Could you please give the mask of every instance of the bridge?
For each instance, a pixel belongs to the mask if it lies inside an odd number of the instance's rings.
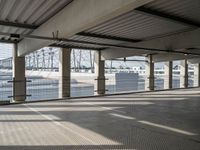
[[[25,57],[26,66],[26,70],[54,71],[58,71],[59,65],[58,67],[59,55],[59,48],[55,48],[47,47],[40,50],[34,51],[36,52],[31,53]],[[81,70],[92,70],[90,71],[94,73],[94,51],[88,50],[77,49],[73,49],[71,55],[71,66],[72,72],[81,72]],[[142,62],[143,63],[147,61],[143,58],[144,59],[138,58],[134,58],[126,59],[128,58],[124,58],[120,59],[112,59],[106,62],[105,64],[105,68],[110,69],[114,67],[115,68],[119,68],[119,66],[123,68],[132,67],[129,65],[125,65],[127,64],[122,62],[139,62],[138,66],[142,66]],[[0,69],[12,69],[12,57],[8,57],[10,58],[1,59],[0,62]],[[112,66],[112,62],[118,62],[118,64],[114,66]]]

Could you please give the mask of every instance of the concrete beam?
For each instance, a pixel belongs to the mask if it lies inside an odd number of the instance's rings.
[[[154,51],[148,51],[150,52],[146,51],[133,49],[133,50],[128,49],[114,48],[115,49],[110,49],[102,50],[102,59],[105,60],[109,60],[119,58],[121,58],[133,56],[143,56],[149,54],[154,53]]]
[[[188,64],[195,64],[200,63],[200,58],[191,58],[193,59],[188,59]]]
[[[172,53],[162,52],[158,53],[157,51],[150,51],[134,49],[130,50],[132,49],[111,48],[113,49],[109,48],[111,49],[102,50],[102,59],[105,60],[109,60],[119,58],[121,58],[133,56],[145,56],[150,54],[154,54],[153,61],[156,62],[163,62],[168,61],[179,60],[188,59],[192,61],[199,61],[200,63],[200,56],[192,55],[187,55],[176,53]]]
[[[192,59],[190,60],[195,59],[200,59],[199,56],[200,58],[200,56],[188,55],[181,54],[167,53],[162,53],[154,55],[154,62],[159,62],[172,61],[179,60],[188,59]]]
[[[191,48],[200,46],[200,39],[199,37],[200,33],[200,29],[196,29],[196,30],[189,31],[175,34],[163,37],[156,38],[149,40],[145,40],[147,41],[139,42],[132,45],[134,46],[149,48],[164,49],[180,49]]]
[[[57,33],[55,32],[59,31],[59,37],[62,38],[68,38],[73,35],[94,26],[106,21],[114,17],[116,17],[122,14],[132,10],[136,8],[152,1],[154,0],[113,0],[75,0],[67,6],[53,17],[45,23],[43,24],[32,33],[32,35],[45,36],[51,37],[52,36],[52,32]],[[19,44],[19,50],[18,55],[21,56],[34,51],[41,48],[50,45],[52,41],[45,40],[23,39]]]

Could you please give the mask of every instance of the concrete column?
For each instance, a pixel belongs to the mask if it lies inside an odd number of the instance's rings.
[[[59,51],[59,98],[63,98],[70,97],[71,79],[71,49],[65,48],[61,48]]]
[[[172,81],[173,66],[173,62],[171,61],[167,62],[165,62],[164,67],[164,76],[165,74],[164,79],[164,89],[171,89],[172,87],[172,83],[173,79]]]
[[[193,79],[194,85],[192,86],[196,87],[199,87],[200,85],[200,63],[196,64],[194,64],[194,81]]]
[[[96,82],[94,88],[96,94],[99,95],[105,94],[105,70],[104,71],[105,67],[105,61],[101,60],[101,51],[96,51],[95,54],[95,68]]]
[[[187,88],[188,86],[188,68],[187,59],[183,60],[182,60],[180,64],[180,88]]]
[[[145,88],[145,90],[154,90],[154,68],[153,55],[149,55],[147,58],[148,63],[147,61],[146,63],[146,67],[145,65],[146,73]]]
[[[17,54],[18,49],[17,48],[17,44],[14,44],[13,47],[13,101],[19,102],[21,101],[25,101],[26,97],[26,86],[25,69],[25,56],[18,57]]]

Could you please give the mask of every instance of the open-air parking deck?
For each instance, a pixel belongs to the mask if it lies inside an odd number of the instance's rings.
[[[0,150],[62,150],[66,149],[73,150],[89,149],[93,150],[102,149],[153,150],[200,150],[200,14],[200,0],[82,0],[0,0],[0,105],[0,143]],[[81,98],[78,96],[92,96],[92,97]],[[124,94],[121,92],[133,92]]]
[[[55,149],[74,149],[78,150],[85,149],[114,149],[149,150],[200,150],[200,108],[200,88],[193,88],[191,89],[186,89],[154,92],[150,92],[130,94],[125,94],[112,96],[96,97],[77,99],[69,99],[57,101],[39,102],[0,106],[0,149],[8,150],[17,149],[23,150],[34,149],[42,149],[46,150]]]

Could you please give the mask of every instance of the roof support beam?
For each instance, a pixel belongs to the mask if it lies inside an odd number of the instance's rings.
[[[17,43],[17,41],[9,40],[0,39],[0,43],[9,43],[7,44]]]
[[[138,39],[134,39],[119,37],[107,35],[98,34],[94,33],[85,32],[81,32],[76,35],[78,35],[88,37],[98,38],[102,39],[106,39],[118,41],[136,43],[134,42],[139,42],[142,41]]]
[[[147,60],[143,60],[135,59],[126,59],[126,57],[123,59],[110,59],[113,61],[119,61],[123,62],[121,61],[128,62],[149,62]]]
[[[133,49],[133,50],[128,49],[116,48],[108,48],[110,49],[103,50],[102,53],[102,59],[105,60],[110,60],[119,58],[123,58],[133,56],[143,56],[149,54],[154,53],[154,51],[145,51]],[[123,50],[123,54],[122,52]]]
[[[138,50],[142,52],[143,54],[146,50],[146,54],[148,53],[152,54],[152,52],[157,53],[168,53],[183,54],[200,56],[200,53],[190,52],[179,51],[172,49],[159,49],[155,48],[143,47],[125,45],[109,44],[105,43],[91,42],[79,40],[68,39],[64,38],[54,38],[50,37],[40,36],[21,34],[20,35],[16,34],[15,36],[28,39],[35,39],[45,41],[52,41],[52,44],[49,45],[51,45],[55,43],[56,42],[65,42],[70,45],[70,43],[75,44],[83,44],[94,46],[100,46],[104,49],[111,48],[118,49],[125,49],[134,51]],[[8,33],[0,32],[0,35],[12,35],[14,34]]]
[[[13,22],[1,21],[0,19],[0,25],[4,26],[13,27],[19,28],[32,29],[36,29],[38,26],[27,24],[25,24]]]
[[[173,50],[184,49],[189,49],[187,52],[190,52],[190,49],[191,48],[199,47],[200,45],[200,39],[199,37],[200,33],[200,29],[196,29],[196,30],[189,31],[181,33],[174,35],[170,35],[165,37],[157,38],[140,42],[131,45],[138,47],[148,48],[163,49]],[[196,52],[198,52],[197,50]]]
[[[200,27],[200,23],[198,22],[196,22],[192,20],[187,19],[177,16],[165,13],[166,12],[162,12],[154,9],[144,7],[144,6],[140,7],[135,9],[138,11],[144,13],[148,15],[154,16],[164,19],[171,20],[171,21],[179,23],[185,25],[193,27],[198,28]]]
[[[188,59],[188,63],[191,64],[195,64],[200,63],[200,58],[194,58],[192,59]]]
[[[189,55],[185,55],[177,54],[175,55],[170,53],[166,54],[163,53],[161,54],[154,55],[154,62],[160,62],[173,61],[180,60],[189,59],[200,58],[200,56]]]
[[[105,60],[111,60],[119,58],[129,57],[134,56],[146,56],[150,54],[154,55],[153,56],[153,61],[156,62],[161,62],[177,60],[189,59],[198,58],[198,60],[200,60],[200,56],[194,55],[186,55],[179,53],[173,54],[175,53],[169,53],[163,52],[158,53],[155,51],[146,51],[138,50],[134,49],[134,50],[123,49],[111,48],[112,49],[103,50],[102,53],[102,59]],[[123,54],[122,52],[123,50]]]
[[[49,37],[52,36],[53,31],[55,33],[59,32],[58,37],[63,38],[68,38],[76,34],[101,23],[118,16],[122,14],[130,11],[134,9],[150,2],[154,0],[113,0],[74,0],[68,5],[45,23],[43,24],[35,30],[32,34],[35,35],[40,35]],[[52,44],[52,41],[40,40],[26,39],[21,41],[18,45],[19,50],[18,53],[19,56],[22,56],[48,45]]]
[[[54,44],[50,45],[50,47],[54,47],[67,48],[79,49],[84,50],[104,50],[102,48],[90,47],[83,46],[69,45],[63,45],[57,44]]]

